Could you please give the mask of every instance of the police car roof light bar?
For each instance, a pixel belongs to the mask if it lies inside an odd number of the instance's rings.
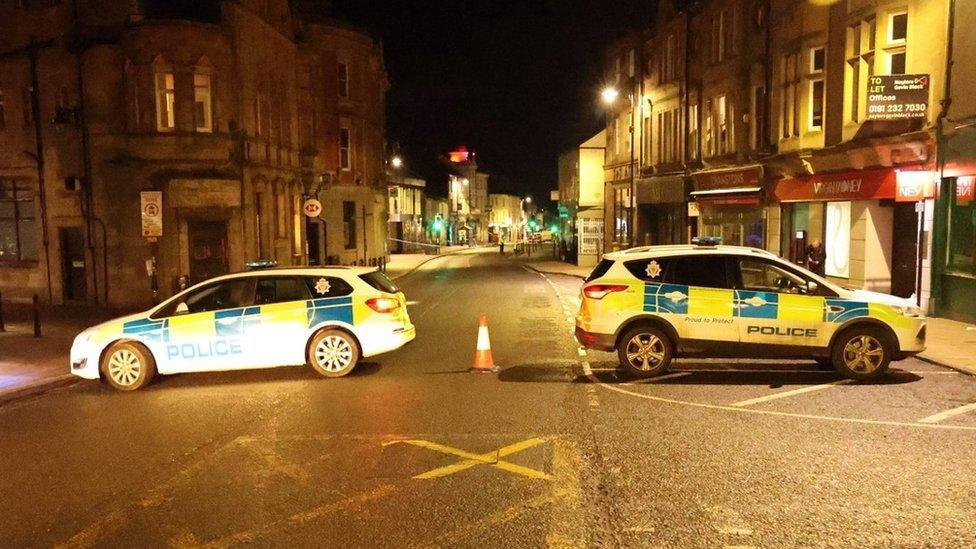
[[[722,241],[722,237],[718,236],[699,236],[699,237],[692,238],[691,244],[698,246],[706,246],[711,247],[721,245]]]
[[[272,268],[277,266],[277,261],[273,260],[254,260],[252,261],[248,261],[244,263],[245,270],[251,271],[252,270],[258,270]]]

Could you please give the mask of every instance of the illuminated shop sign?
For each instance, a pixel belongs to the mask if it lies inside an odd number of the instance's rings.
[[[748,169],[732,171],[710,172],[706,172],[694,174],[695,189],[699,191],[731,188],[759,186],[762,174],[760,166]]]
[[[817,175],[808,177],[784,179],[777,182],[774,189],[775,198],[782,202],[811,201],[892,199],[896,194],[897,179],[894,169],[867,170]]]
[[[962,205],[967,204],[973,200],[976,189],[976,176],[963,176],[956,179],[956,203]]]

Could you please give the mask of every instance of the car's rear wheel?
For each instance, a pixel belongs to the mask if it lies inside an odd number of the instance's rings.
[[[148,384],[156,374],[156,368],[154,358],[147,348],[137,342],[119,342],[110,346],[103,355],[101,367],[102,376],[113,388],[123,391],[134,391]]]
[[[653,377],[661,374],[670,366],[674,353],[674,345],[669,336],[658,328],[650,326],[639,326],[626,331],[620,341],[617,351],[620,362],[629,372],[641,377]]]
[[[873,380],[885,375],[894,353],[893,344],[890,337],[884,331],[872,326],[856,326],[842,332],[835,340],[831,355],[834,366],[839,372],[849,378],[861,381]]]
[[[308,362],[316,372],[323,376],[332,378],[345,376],[354,369],[360,358],[361,350],[356,340],[348,333],[342,330],[334,329],[324,329],[317,333],[310,342],[307,354]]]

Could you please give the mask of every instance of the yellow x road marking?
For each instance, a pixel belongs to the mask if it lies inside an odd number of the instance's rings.
[[[546,442],[543,438],[531,438],[526,440],[506,446],[494,451],[481,454],[474,454],[466,451],[429,441],[417,439],[412,439],[391,441],[383,444],[385,446],[400,443],[408,444],[462,458],[461,460],[454,464],[434,469],[412,477],[416,479],[430,479],[444,477],[480,465],[488,465],[512,473],[536,479],[550,479],[549,475],[540,471],[508,462],[500,459]]]

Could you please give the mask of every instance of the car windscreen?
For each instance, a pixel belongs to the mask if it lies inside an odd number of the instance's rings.
[[[398,293],[400,290],[392,280],[383,273],[379,271],[374,271],[360,275],[360,278],[376,290],[389,293]]]

